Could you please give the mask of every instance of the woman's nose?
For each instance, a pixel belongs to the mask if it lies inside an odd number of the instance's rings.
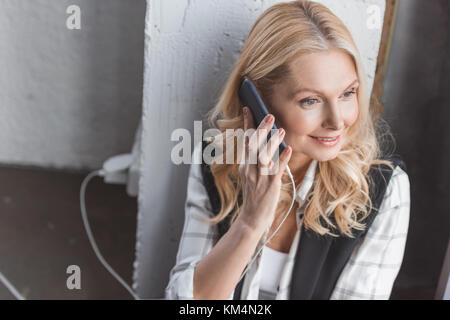
[[[340,109],[337,103],[329,103],[326,109],[327,109],[326,117],[324,123],[324,127],[328,129],[335,130],[340,130],[344,128],[344,120]]]

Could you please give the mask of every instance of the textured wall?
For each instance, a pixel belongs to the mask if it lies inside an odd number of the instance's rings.
[[[137,257],[135,264],[134,286],[142,298],[159,298],[163,296],[170,269],[173,265],[184,220],[184,206],[189,165],[176,166],[171,163],[170,152],[175,143],[170,140],[171,132],[177,128],[187,128],[193,133],[193,121],[202,119],[203,113],[212,108],[221,88],[239,54],[243,43],[252,24],[264,9],[279,1],[230,0],[226,1],[196,0],[178,0],[174,6],[174,1],[160,0],[148,0],[146,23],[146,46],[144,86],[142,164],[142,176],[140,182]],[[365,63],[370,85],[373,78],[381,30],[368,30],[366,23],[368,5],[378,4],[382,16],[384,12],[384,0],[365,1],[357,0],[336,1],[321,1],[329,6],[349,27],[360,49]]]
[[[141,114],[144,37],[145,0],[134,0],[132,5],[123,0],[0,0],[0,118],[0,163],[62,168],[98,168],[108,156],[131,150],[135,132]],[[70,30],[66,28],[67,8],[71,3],[81,7],[81,30]]]

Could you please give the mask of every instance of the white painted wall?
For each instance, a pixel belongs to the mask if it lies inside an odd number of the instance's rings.
[[[189,165],[174,166],[170,161],[171,148],[177,143],[170,140],[172,131],[177,128],[188,128],[193,135],[193,121],[202,119],[202,114],[212,108],[221,88],[239,55],[243,43],[253,22],[266,8],[280,1],[233,0],[223,1],[201,0],[148,0],[146,22],[146,28],[142,152],[142,174],[140,182],[138,228],[137,243],[137,256],[135,264],[134,287],[142,298],[162,298],[170,270],[173,266],[184,221],[184,206]],[[385,9],[384,0],[321,0],[344,21],[351,31],[362,54],[370,86],[372,85],[380,39],[381,29],[370,30],[366,27],[367,9],[372,4],[378,5],[382,16]]]
[[[97,168],[111,155],[131,151],[134,135],[141,116],[144,44],[145,0],[0,0],[0,164],[27,165],[52,168],[89,169]],[[66,29],[67,7],[74,4],[81,8],[81,30]]]

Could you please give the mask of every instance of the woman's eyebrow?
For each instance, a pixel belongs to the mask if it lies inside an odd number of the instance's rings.
[[[357,79],[355,79],[344,91],[357,84],[359,84],[359,80]]]
[[[306,92],[311,92],[319,94],[323,94],[322,92],[314,89],[308,88],[300,88],[291,93],[291,97],[293,98],[294,97],[300,93],[305,91]],[[353,86],[360,82],[359,81],[358,79],[355,79],[352,83],[348,85],[344,91]]]

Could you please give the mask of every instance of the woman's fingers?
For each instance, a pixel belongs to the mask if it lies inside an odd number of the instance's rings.
[[[249,109],[245,107],[243,108],[244,124],[244,159],[246,164],[248,161],[248,143],[249,145],[247,134],[246,134],[249,127],[249,122],[250,120],[248,114]]]
[[[276,174],[280,179],[286,169],[286,167],[288,164],[292,154],[292,148],[289,146],[287,146],[281,154],[279,158],[278,164],[279,166],[278,171]]]
[[[256,171],[257,165],[258,150],[257,137],[255,127],[254,119],[251,110],[247,107],[245,107],[246,111],[247,123],[247,127],[243,130],[245,130],[244,138],[245,136],[248,140],[248,147],[246,151],[246,162],[253,166]]]
[[[264,146],[267,140],[267,136],[269,132],[273,127],[274,117],[271,115],[267,115],[259,125],[257,129],[251,134],[249,144],[250,160],[255,164],[258,160],[258,156],[259,152]]]
[[[251,154],[250,140],[252,133],[254,130],[254,123],[252,115],[248,107],[243,107],[244,121],[244,141],[243,145],[244,151],[244,164],[241,160],[240,169],[246,175],[256,175],[257,171],[257,165],[256,158],[257,154]]]
[[[274,121],[274,116],[269,114],[264,119],[260,124],[254,134],[256,142],[256,146],[258,150],[261,150],[264,146],[267,140],[267,137],[270,131],[273,127]]]
[[[275,154],[275,152],[277,156],[275,160],[277,160],[279,155],[278,154],[279,147],[285,135],[285,129],[281,128],[276,131],[274,135],[272,135],[267,144],[260,153],[259,157],[260,161],[263,165],[267,166],[273,158]]]
[[[285,130],[281,128],[272,135],[266,144],[268,134],[273,127],[274,120],[275,120],[273,115],[267,115],[255,131],[254,120],[251,112],[248,107],[243,107],[244,121],[244,141],[243,146],[244,158],[244,163],[241,162],[240,169],[247,177],[252,176],[254,179],[258,173],[264,175],[270,174],[272,175],[277,174],[281,171],[284,172],[285,167],[289,161],[291,150],[290,148],[286,148],[282,154],[284,157],[283,159],[280,155],[280,159],[276,158],[276,163],[272,160],[285,136]]]

